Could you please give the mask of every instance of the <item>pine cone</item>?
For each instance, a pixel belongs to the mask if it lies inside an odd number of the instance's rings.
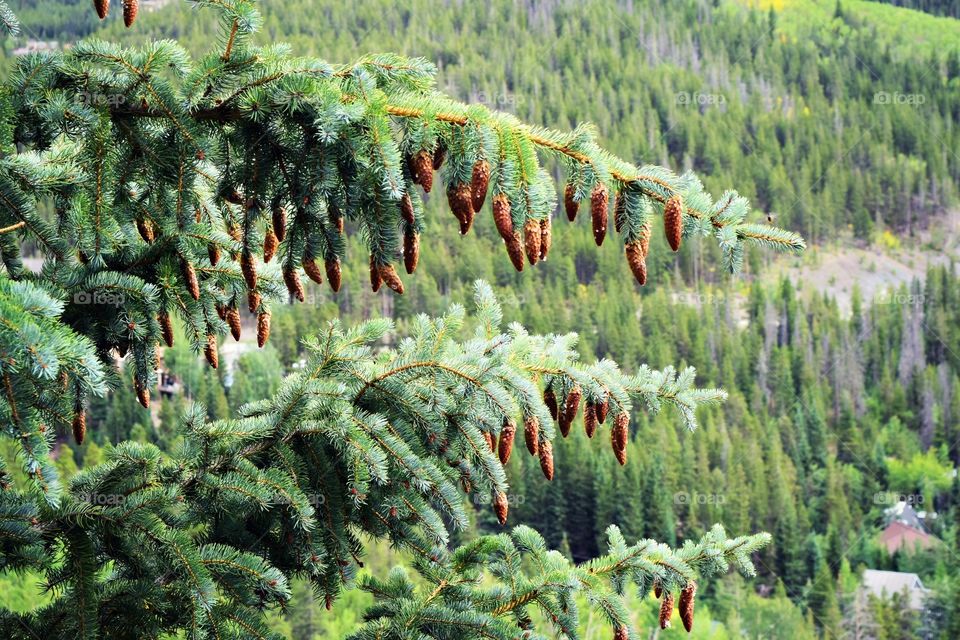
[[[622,191],[616,193],[614,204],[614,226],[617,233],[621,233],[626,221],[626,214],[625,197]]]
[[[694,580],[690,580],[680,594],[679,605],[679,613],[685,629],[688,633],[692,630],[694,618],[695,597],[697,586]]]
[[[127,28],[131,27],[137,17],[138,9],[138,0],[123,0],[123,11],[124,23]]]
[[[187,260],[181,256],[180,259],[180,267],[182,276],[186,284],[191,297],[195,300],[200,300],[200,291],[197,276],[193,265]]]
[[[671,621],[674,605],[674,595],[670,592],[666,592],[662,601],[659,616],[659,624],[661,629],[668,629],[671,625]]]
[[[256,289],[257,283],[257,274],[254,257],[248,250],[244,250],[241,256],[241,268],[247,288],[251,290]]]
[[[134,383],[136,394],[139,402],[144,408],[149,409],[150,405],[150,393],[148,388],[137,378],[135,378]]]
[[[339,259],[327,259],[325,262],[325,269],[328,281],[332,290],[336,292],[340,291],[342,275],[341,265]]]
[[[420,249],[420,244],[419,235],[411,230],[404,233],[403,250],[403,256],[405,269],[408,274],[413,274],[418,266]]]
[[[575,198],[575,188],[573,184],[568,182],[565,187],[564,192],[564,202],[565,210],[568,220],[572,222],[575,220],[578,212],[579,203]]]
[[[524,435],[526,447],[531,455],[538,455],[539,449],[539,419],[534,415],[530,415],[525,418],[524,423]]]
[[[652,233],[651,224],[649,216],[644,222],[641,228],[638,241],[641,248],[643,257],[646,258],[649,254],[649,245]]]
[[[272,211],[272,222],[273,232],[278,241],[283,241],[286,234],[287,222],[285,210],[281,205],[276,205]]]
[[[598,182],[591,193],[591,212],[593,233],[595,242],[597,246],[601,246],[605,237],[608,220],[608,201],[609,197],[607,188],[602,182]]]
[[[283,269],[283,279],[290,296],[301,302],[305,301],[305,295],[303,286],[296,269],[291,264]]]
[[[587,401],[584,408],[584,424],[585,432],[588,438],[592,438],[594,435],[598,426],[596,412],[596,404]]]
[[[331,206],[328,212],[328,218],[330,222],[336,229],[338,234],[342,235],[344,233],[345,223],[344,217],[339,210],[339,209],[332,205]]]
[[[545,390],[543,396],[544,403],[547,407],[553,420],[557,421],[559,417],[559,406],[557,398],[552,386],[548,386]]]
[[[269,311],[263,311],[258,314],[257,333],[257,339],[258,347],[262,348],[265,345],[269,338],[270,332],[270,325],[271,315]]]
[[[626,412],[623,411],[615,416],[614,425],[611,431],[611,442],[614,453],[620,465],[625,465],[627,457],[627,448],[629,417]]]
[[[323,276],[321,270],[313,257],[304,256],[302,263],[303,270],[310,280],[318,284],[323,284]]]
[[[502,193],[494,195],[492,207],[494,222],[499,233],[504,240],[508,241],[513,237],[514,233],[513,223],[511,215],[511,206],[508,197]]]
[[[510,260],[517,272],[522,272],[524,267],[524,253],[523,244],[521,240],[520,233],[516,232],[508,239],[504,241]]]
[[[507,495],[505,493],[497,491],[495,494],[493,505],[496,516],[500,525],[505,525],[508,515],[508,510],[509,508]]]
[[[377,264],[375,262],[374,257],[371,253],[369,261],[369,272],[371,288],[374,293],[378,292],[381,287],[383,282],[381,272]]]
[[[96,12],[98,16],[101,20],[105,19],[109,12],[110,0],[94,0],[94,5]]]
[[[74,439],[77,445],[81,445],[84,440],[86,432],[86,416],[82,408],[75,411],[72,422],[72,430]]]
[[[620,625],[615,629],[614,640],[629,640],[629,631],[627,626]]]
[[[275,254],[279,242],[277,237],[272,229],[272,227],[268,226],[265,231],[263,249],[263,259],[264,263],[269,263]]]
[[[432,157],[432,168],[435,170],[439,170],[444,162],[446,155],[446,147],[439,141],[434,150]]]
[[[492,433],[488,431],[484,431],[483,434],[484,439],[491,453],[496,453],[496,442],[494,437]]]
[[[547,218],[540,220],[540,252],[539,257],[541,261],[546,260],[548,254],[552,243],[552,222],[549,216]]]
[[[542,472],[545,477],[548,481],[552,481],[554,474],[554,461],[553,457],[552,444],[549,440],[545,440],[539,447],[539,459]]]
[[[598,403],[596,409],[597,419],[600,424],[604,424],[609,410],[609,398],[605,396],[602,402]]]
[[[641,286],[645,285],[647,278],[647,269],[642,247],[639,242],[631,242],[626,245],[625,250],[627,261],[631,271],[635,279]]]
[[[211,242],[207,246],[208,258],[211,266],[215,266],[219,263],[221,256],[220,249],[216,244]]]
[[[231,306],[226,308],[226,320],[230,328],[231,334],[234,337],[235,341],[239,341],[241,334],[241,320],[239,310],[235,307]]]
[[[452,212],[459,222],[461,235],[465,235],[472,225],[474,214],[470,184],[463,183],[456,185],[449,185],[447,192],[448,202]]]
[[[400,209],[402,217],[406,223],[412,227],[415,223],[415,213],[412,199],[408,193],[404,193],[400,202]]]
[[[380,265],[380,272],[382,281],[387,284],[387,286],[397,294],[401,296],[404,292],[404,287],[403,283],[392,264]]]
[[[506,465],[510,458],[512,452],[516,431],[516,425],[513,420],[509,418],[505,418],[499,437],[498,448],[498,456],[502,464]]]
[[[541,249],[540,236],[540,225],[538,220],[532,219],[528,219],[524,225],[524,245],[526,256],[532,266],[539,262]]]
[[[158,315],[158,323],[160,324],[162,337],[165,343],[168,347],[173,347],[174,343],[174,336],[171,317],[167,311],[161,311]]]
[[[664,207],[664,228],[667,239],[670,246],[673,251],[677,251],[680,247],[683,228],[683,218],[682,213],[683,209],[682,198],[678,195],[673,195],[666,203]]]
[[[155,239],[155,235],[153,226],[150,220],[143,218],[138,218],[136,221],[136,227],[143,240],[148,244],[152,244]]]
[[[481,210],[485,201],[490,177],[490,164],[485,160],[477,160],[472,169],[471,184],[472,203],[473,211],[477,212]]]
[[[427,194],[431,191],[433,183],[433,157],[431,153],[425,150],[421,150],[411,157],[409,162],[410,168],[410,172],[415,183],[419,184]]]
[[[654,581],[653,589],[655,598],[659,600],[662,595],[662,585],[659,580]]]
[[[213,369],[217,369],[219,363],[217,347],[217,337],[211,333],[206,335],[206,345],[204,349],[205,358]]]
[[[226,312],[227,306],[218,302],[215,305],[215,310],[218,316],[222,321],[226,321]]]
[[[574,421],[579,410],[579,406],[582,398],[582,391],[580,385],[575,385],[567,395],[560,417],[560,425],[562,431],[566,423],[566,432],[564,438],[569,433],[570,427]]]
[[[257,313],[261,303],[261,296],[258,292],[250,290],[252,291],[248,291],[247,297],[248,303],[248,308],[251,313]]]

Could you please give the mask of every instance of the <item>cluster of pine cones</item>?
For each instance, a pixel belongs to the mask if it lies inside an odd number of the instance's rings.
[[[137,17],[138,9],[138,0],[122,0],[123,14],[124,22],[126,27],[131,27]],[[94,0],[93,5],[98,16],[101,20],[105,19],[109,12],[110,0]]]

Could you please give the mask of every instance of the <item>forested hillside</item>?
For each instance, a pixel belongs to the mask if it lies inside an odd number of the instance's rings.
[[[366,288],[366,255],[354,250],[340,294],[309,284],[306,302],[276,310],[270,347],[256,352],[248,317],[240,347],[221,346],[229,365],[214,373],[182,341],[164,353],[164,365],[182,386],[151,415],[141,409],[131,388],[120,388],[91,408],[89,444],[61,447],[59,466],[65,471],[100,460],[108,444],[130,437],[174,448],[178,418],[186,401],[201,400],[211,418],[225,417],[247,401],[268,397],[305,356],[298,340],[335,315],[349,321],[386,313],[396,319],[402,335],[417,312],[440,313],[450,301],[464,301],[476,277],[493,283],[508,317],[539,333],[577,331],[584,356],[615,357],[624,367],[694,365],[701,385],[727,388],[729,401],[701,412],[701,429],[689,433],[669,415],[635,419],[625,468],[609,456],[609,441],[588,440],[579,429],[557,447],[558,476],[546,484],[534,458],[515,454],[510,464],[511,522],[530,524],[578,561],[598,554],[605,524],[618,523],[629,539],[649,536],[672,543],[699,536],[716,521],[736,533],[769,530],[775,542],[762,553],[755,585],[734,577],[703,585],[700,597],[716,626],[698,628],[699,637],[858,637],[857,574],[862,567],[917,572],[934,592],[929,616],[910,617],[899,602],[874,602],[874,638],[960,638],[960,487],[955,472],[960,460],[960,278],[953,267],[934,269],[921,281],[871,300],[854,295],[850,317],[833,300],[816,294],[817,282],[763,281],[769,256],[751,252],[743,279],[727,278],[714,248],[705,244],[674,255],[655,237],[647,288],[636,287],[614,242],[595,248],[588,224],[555,219],[553,243],[564,248],[536,267],[515,274],[489,219],[480,219],[470,240],[461,242],[441,190],[429,200],[421,268],[401,298]],[[777,225],[803,233],[811,243],[871,242],[887,229],[908,239],[957,202],[960,164],[960,22],[874,3],[819,3],[816,14],[774,2],[752,11],[746,2],[567,0],[475,2],[285,0],[265,3],[262,39],[289,42],[294,51],[344,63],[370,51],[393,51],[434,61],[442,88],[459,97],[515,113],[531,123],[568,128],[585,119],[596,123],[606,146],[628,159],[696,170],[715,194],[733,185]],[[114,16],[101,28],[84,0],[59,4],[22,0],[19,11],[28,37],[69,40],[89,33],[130,43],[152,36],[173,38],[197,52],[214,38],[214,26],[177,1],[144,13],[130,32]],[[939,516],[929,527],[942,544],[926,554],[889,554],[877,542],[886,509],[902,498]],[[298,640],[342,636],[355,622],[355,593],[329,612],[302,595],[277,626]],[[923,46],[897,39],[905,24],[931,27]],[[475,504],[481,531],[499,531],[486,503]],[[952,3],[907,3],[935,15],[956,15]],[[22,39],[4,44],[5,65]]]

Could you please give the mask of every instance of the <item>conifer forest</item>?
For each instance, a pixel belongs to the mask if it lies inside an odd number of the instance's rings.
[[[932,0],[150,0],[0,0],[0,637],[15,640],[321,640],[598,640],[719,639],[954,640],[960,630],[960,3]]]

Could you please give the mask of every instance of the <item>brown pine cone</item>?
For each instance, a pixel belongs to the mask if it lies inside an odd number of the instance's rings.
[[[513,237],[514,233],[513,223],[511,215],[511,206],[509,200],[505,194],[499,193],[494,196],[492,207],[493,216],[496,227],[499,233],[504,240],[508,241]]]
[[[670,592],[666,592],[662,601],[659,616],[659,624],[661,629],[668,629],[671,625],[671,621],[674,605],[674,595]]]
[[[695,597],[697,586],[695,581],[690,580],[685,587],[680,593],[679,606],[679,614],[685,629],[688,633],[692,630],[694,618]]]
[[[615,416],[614,425],[611,431],[611,442],[614,453],[620,465],[625,465],[627,457],[627,443],[629,431],[628,427],[629,423],[629,415],[625,412],[621,412]]]
[[[678,195],[673,195],[666,203],[664,207],[664,228],[666,237],[670,246],[673,251],[677,251],[680,247],[683,228],[683,206],[681,197]]]
[[[496,442],[494,437],[492,433],[488,431],[481,432],[485,441],[491,453],[496,453]]]
[[[446,156],[446,148],[441,141],[438,143],[434,150],[432,157],[432,168],[437,171],[441,168]]]
[[[207,334],[206,343],[204,350],[205,357],[209,364],[213,369],[217,369],[219,363],[217,347],[217,340],[215,335],[211,333],[212,334]]]
[[[136,394],[139,402],[144,408],[149,409],[150,405],[150,391],[139,379],[135,378],[134,383]]]
[[[303,257],[302,264],[303,269],[308,278],[317,284],[323,284],[323,276],[321,271],[314,258],[306,256]]]
[[[101,20],[105,19],[109,12],[110,0],[94,0],[94,5],[96,12],[98,16]]]
[[[517,272],[522,272],[524,267],[524,250],[519,231],[511,235],[509,239],[504,240],[505,245],[511,262]]]
[[[538,455],[539,449],[539,419],[534,415],[530,415],[525,418],[524,423],[524,435],[526,447],[531,455]]]
[[[276,205],[272,211],[272,224],[273,232],[278,241],[283,241],[286,235],[287,221],[285,209],[280,205]]]
[[[596,409],[597,419],[600,424],[604,424],[609,410],[609,398],[605,396],[602,402],[598,403]]]
[[[290,296],[301,302],[305,301],[305,294],[303,286],[296,269],[291,265],[283,268],[283,278],[287,289]]]
[[[331,207],[328,213],[328,219],[340,235],[344,234],[345,220],[338,208]]]
[[[508,510],[509,508],[507,495],[505,493],[497,491],[495,494],[493,505],[496,516],[500,525],[505,525],[508,515]]]
[[[574,421],[579,410],[579,406],[582,398],[582,390],[579,385],[575,385],[567,395],[566,399],[563,406],[560,418],[561,423],[566,422],[568,426],[569,433],[569,427]]]
[[[654,595],[656,599],[660,599],[662,594],[662,584],[656,579],[653,586]]]
[[[404,292],[404,287],[403,283],[392,264],[381,265],[379,269],[382,281],[392,290],[398,295],[402,295]]]
[[[231,306],[226,308],[226,321],[230,328],[231,334],[235,341],[239,341],[241,334],[241,320],[239,310],[235,307]]]
[[[411,226],[415,225],[415,213],[412,199],[408,193],[404,193],[400,202],[400,209],[402,217],[407,224]]]
[[[626,221],[626,214],[625,197],[622,192],[617,192],[615,196],[614,207],[614,226],[617,233],[621,233]]]
[[[584,409],[584,426],[585,432],[588,438],[592,438],[594,435],[598,426],[596,414],[596,405],[590,402],[586,402]]]
[[[420,150],[410,158],[409,162],[411,175],[415,183],[419,184],[427,194],[431,191],[433,183],[433,157],[431,153],[425,150]]]
[[[86,432],[86,416],[82,408],[75,411],[72,422],[72,431],[76,444],[81,445],[84,440]]]
[[[619,625],[615,630],[614,636],[614,640],[629,640],[629,631],[627,626]]]
[[[271,315],[269,311],[263,311],[258,314],[257,331],[257,339],[258,347],[262,348],[269,339]]]
[[[486,196],[489,183],[490,173],[490,164],[485,160],[478,160],[474,165],[472,169],[471,183],[472,207],[474,212],[478,212],[482,209]]]
[[[138,0],[123,0],[123,13],[124,23],[127,28],[131,27],[137,17],[138,9]]]
[[[261,296],[258,292],[250,290],[252,291],[248,291],[247,298],[249,311],[252,313],[257,313],[261,303]]]
[[[506,465],[510,458],[513,448],[516,431],[516,425],[513,420],[505,417],[503,426],[500,433],[498,445],[498,456],[502,464]]]
[[[541,261],[546,260],[552,243],[552,222],[549,216],[547,218],[540,220],[540,252],[539,257]]]
[[[325,269],[328,281],[332,290],[335,292],[339,291],[341,286],[342,274],[341,265],[339,259],[327,259],[325,262]]]
[[[575,188],[573,184],[568,182],[565,187],[564,192],[564,202],[565,210],[568,220],[572,222],[575,220],[578,212],[579,203],[575,198]]]
[[[609,197],[607,188],[602,182],[598,182],[591,193],[591,212],[593,233],[595,242],[597,246],[601,246],[606,234],[608,219],[608,201]]]
[[[538,220],[532,219],[528,219],[524,225],[524,245],[526,256],[531,265],[535,265],[539,261],[541,252],[540,231],[540,225]]]
[[[646,258],[649,254],[649,245],[652,233],[651,224],[649,216],[644,222],[641,228],[638,241],[641,248],[643,257]]]
[[[144,218],[138,218],[136,221],[136,226],[139,233],[143,240],[148,244],[152,244],[155,239],[154,229],[151,221]]]
[[[374,257],[371,253],[369,260],[369,272],[371,289],[375,293],[379,291],[383,283],[381,272],[377,264],[375,262]]]
[[[247,288],[251,290],[256,289],[257,283],[257,274],[254,257],[248,250],[244,250],[241,256],[241,268]]]
[[[554,461],[553,457],[552,444],[549,440],[545,440],[539,447],[539,458],[541,469],[545,478],[550,482],[554,476]]]
[[[448,202],[452,212],[459,222],[461,235],[466,234],[472,224],[474,216],[470,184],[466,183],[455,185],[449,185],[447,193]]]
[[[634,277],[641,286],[645,285],[647,278],[647,269],[642,247],[639,242],[631,242],[626,245],[625,250],[627,262]]]
[[[553,420],[557,421],[559,417],[559,406],[557,398],[552,386],[548,386],[543,393],[544,404],[546,405]]]
[[[408,274],[413,274],[418,266],[420,249],[420,244],[419,235],[411,230],[404,233],[403,248],[403,257],[405,269]]]
[[[180,259],[180,265],[181,273],[191,297],[195,300],[200,300],[200,290],[196,272],[193,265],[187,260],[181,256]]]
[[[219,247],[214,243],[210,242],[207,246],[208,258],[211,266],[215,266],[219,263],[221,255]]]
[[[168,312],[164,311],[158,312],[158,323],[160,324],[161,332],[165,344],[169,347],[173,347],[174,341],[174,336],[171,317]]]
[[[269,263],[275,254],[279,241],[272,228],[273,227],[268,226],[265,231],[263,249],[263,259],[264,263]]]

